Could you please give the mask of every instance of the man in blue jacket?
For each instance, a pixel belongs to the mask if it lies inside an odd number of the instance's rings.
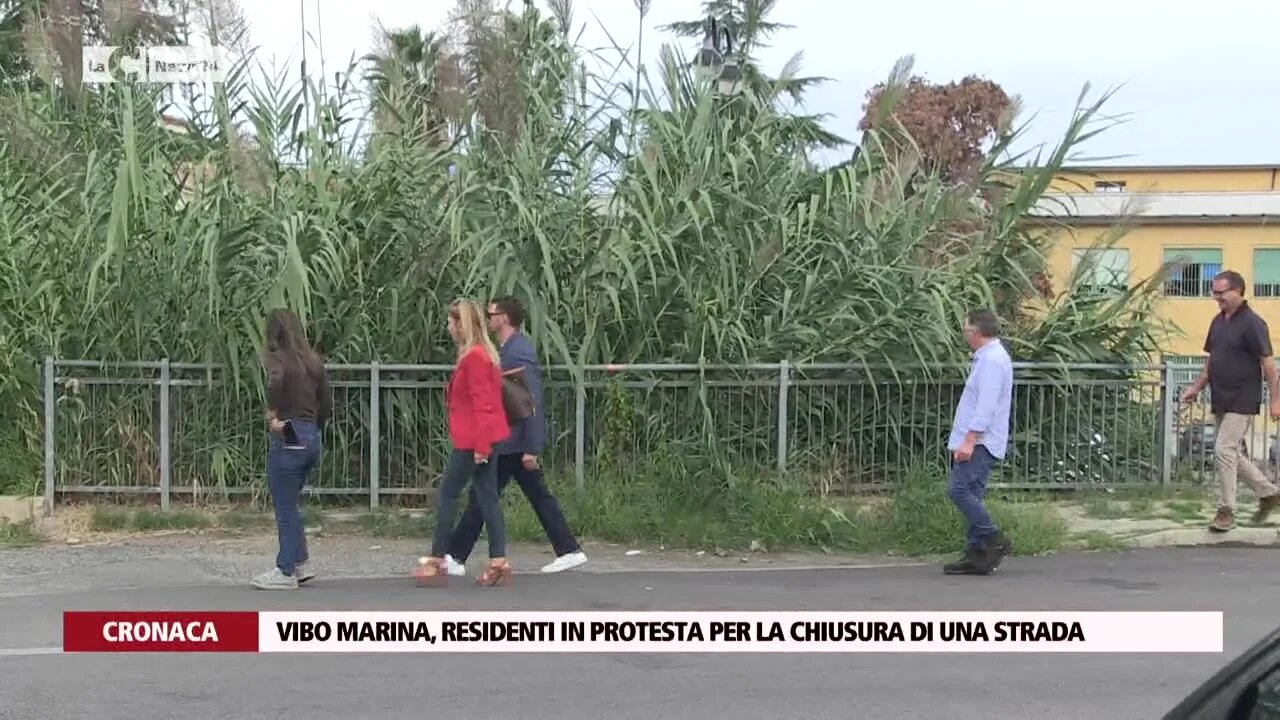
[[[532,506],[550,541],[557,558],[541,569],[544,573],[553,573],[575,568],[587,562],[587,558],[571,531],[557,501],[544,481],[539,458],[545,443],[545,415],[542,390],[542,374],[536,351],[531,341],[520,329],[524,319],[524,308],[518,300],[508,295],[491,300],[488,310],[489,326],[499,342],[501,367],[504,372],[519,369],[535,403],[536,413],[513,426],[510,438],[494,447],[499,494],[514,476]],[[465,563],[479,537],[484,522],[473,487],[469,492],[467,507],[450,540],[450,553],[446,558],[450,575],[465,575]]]

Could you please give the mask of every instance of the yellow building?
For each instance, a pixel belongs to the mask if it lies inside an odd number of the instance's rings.
[[[1167,263],[1173,265],[1171,279],[1165,282],[1162,315],[1180,329],[1183,335],[1170,339],[1164,352],[1173,356],[1200,356],[1207,327],[1218,309],[1209,292],[1213,275],[1226,268],[1242,273],[1247,283],[1246,299],[1270,324],[1273,345],[1280,349],[1280,165],[1250,166],[1135,166],[1073,167],[1064,173],[1038,214],[1054,216],[1070,226],[1051,252],[1050,269],[1059,289],[1086,253],[1092,253],[1091,273],[1100,285],[1151,278]],[[1108,249],[1088,249],[1126,222],[1128,230]]]

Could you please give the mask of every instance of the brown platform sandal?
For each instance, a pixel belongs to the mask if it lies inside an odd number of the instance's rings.
[[[475,580],[478,585],[490,587],[509,584],[512,576],[512,566],[505,558],[490,560],[485,569]]]
[[[446,586],[448,577],[446,566],[442,558],[435,558],[421,557],[414,569],[413,574],[419,587],[428,586]]]

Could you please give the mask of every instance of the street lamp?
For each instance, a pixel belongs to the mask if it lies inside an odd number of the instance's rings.
[[[730,97],[739,93],[742,88],[742,73],[737,58],[732,49],[733,39],[731,31],[727,28],[720,29],[715,18],[708,18],[702,46],[698,54],[696,62],[699,74],[716,83],[717,94]]]

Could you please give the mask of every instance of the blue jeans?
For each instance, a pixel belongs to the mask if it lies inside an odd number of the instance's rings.
[[[948,496],[966,520],[968,526],[967,537],[967,550],[974,551],[981,550],[984,542],[999,531],[987,511],[983,503],[987,485],[995,460],[994,456],[982,445],[977,445],[969,461],[957,462],[953,458],[949,477]]]
[[[522,465],[522,452],[496,456],[497,493],[499,497],[512,478],[516,480],[533,508],[550,542],[557,557],[580,550],[580,546],[574,537],[556,498],[547,487],[541,469],[529,470]],[[473,485],[468,496],[468,503],[449,543],[450,551],[456,561],[465,563],[479,537],[484,521],[476,489]]]
[[[479,506],[484,525],[487,531],[490,558],[505,557],[505,527],[497,487],[496,457],[491,455],[487,463],[475,463],[473,451],[454,449],[451,453],[439,491],[439,500],[431,553],[432,557],[441,557],[450,552],[449,542],[452,533],[455,509],[464,487],[471,481]]]
[[[309,558],[300,506],[301,494],[310,473],[318,463],[323,451],[320,430],[314,422],[294,420],[293,425],[302,447],[286,447],[282,436],[274,432],[270,436],[267,463],[268,485],[277,524],[279,547],[275,565],[286,575],[292,576],[297,565],[305,562]]]

